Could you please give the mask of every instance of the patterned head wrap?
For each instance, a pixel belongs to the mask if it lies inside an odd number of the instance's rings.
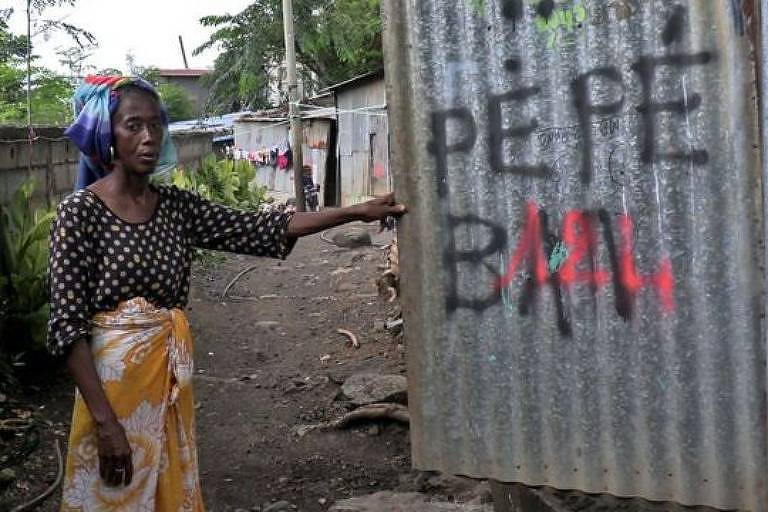
[[[75,185],[75,191],[84,188],[105,175],[113,166],[111,148],[113,144],[112,135],[111,116],[117,109],[121,97],[120,88],[130,84],[150,92],[159,99],[158,93],[150,83],[139,77],[109,76],[87,76],[82,84],[75,92],[73,98],[76,119],[70,127],[64,132],[82,152]],[[161,102],[161,119],[163,127],[163,136],[159,150],[159,158],[154,172],[169,172],[176,164],[176,153],[168,129],[168,115]]]

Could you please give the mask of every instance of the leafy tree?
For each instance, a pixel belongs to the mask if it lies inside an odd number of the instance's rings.
[[[48,124],[61,126],[69,123],[72,119],[73,113],[70,99],[73,92],[73,87],[69,80],[63,78],[44,68],[40,68],[33,76],[33,88],[31,92],[31,100],[33,107],[33,118],[37,124]]]
[[[68,69],[70,74],[69,79],[73,85],[80,81],[84,74],[94,69],[94,66],[86,64],[97,45],[87,45],[85,46],[75,45],[67,48],[59,48],[56,53],[60,56],[59,63]]]
[[[13,9],[0,9],[0,122],[21,124],[27,122],[27,106],[26,87],[29,82],[32,116],[32,122],[38,124],[66,124],[71,118],[71,109],[69,105],[69,98],[72,92],[72,85],[66,80],[56,76],[52,71],[34,65],[34,61],[37,57],[33,54],[29,39],[25,36],[20,36],[10,33],[8,26],[8,21],[13,13]],[[36,32],[32,33],[32,43],[36,36],[52,31],[59,30],[69,35],[79,47],[86,49],[95,44],[95,37],[87,31],[61,20],[47,19],[43,16],[45,9],[57,5],[74,5],[77,0],[32,0],[29,15],[35,17]],[[27,77],[26,60],[29,55],[31,63],[29,77]]]
[[[4,113],[10,109],[12,105],[20,105],[23,109],[23,104],[25,101],[25,93],[23,89],[23,84],[25,77],[25,72],[22,70],[4,63],[0,63],[0,121],[4,120]]]
[[[336,0],[323,2],[328,5],[313,10],[313,15],[303,33],[297,36],[297,52],[302,63],[317,74],[321,85],[325,86],[340,82],[366,72],[378,70],[383,66],[383,57],[381,45],[381,24],[379,0]]]
[[[197,115],[194,104],[185,89],[177,84],[173,84],[161,78],[158,69],[154,67],[145,67],[137,64],[133,55],[129,52],[126,56],[126,61],[130,74],[136,76],[140,76],[155,86],[168,112],[169,118],[171,122],[191,119]]]
[[[167,110],[170,121],[172,122],[191,119],[196,116],[195,108],[188,94],[184,88],[178,85],[166,82],[160,82],[157,87],[158,92]]]
[[[31,100],[33,115],[33,123],[39,124],[66,125],[72,118],[72,111],[70,103],[73,88],[69,81],[56,75],[50,70],[36,67],[32,69]],[[27,122],[27,101],[24,86],[26,79],[26,72],[18,68],[4,64],[0,64],[0,123],[23,124]]]
[[[211,47],[218,47],[222,50],[215,62],[215,69],[207,78],[211,91],[211,109],[215,111],[229,110],[238,107],[260,108],[268,105],[268,90],[279,77],[273,76],[284,60],[284,45],[281,0],[257,0],[240,13],[208,16],[200,20],[203,25],[217,28],[209,40],[195,50],[195,55]],[[316,85],[326,86],[369,71],[377,70],[382,67],[381,26],[378,0],[295,0],[294,7],[297,57],[303,68],[302,78],[305,84],[316,81]]]
[[[33,36],[52,31],[62,31],[68,35],[77,45],[83,47],[96,44],[96,39],[94,35],[88,31],[59,19],[48,19],[43,17],[43,13],[47,8],[55,6],[68,6],[73,7],[77,0],[31,0],[31,11],[30,15],[35,15],[39,17],[35,20],[39,27]]]
[[[14,10],[9,8],[7,9],[0,9],[0,64],[5,64],[11,62],[21,62],[26,55],[27,49],[27,40],[26,36],[18,36],[9,32],[8,21]]]

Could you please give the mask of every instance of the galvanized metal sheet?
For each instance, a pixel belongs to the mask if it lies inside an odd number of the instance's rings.
[[[762,188],[752,40],[752,1],[658,0],[395,0],[384,3],[386,68],[396,192],[412,209],[401,229],[401,263],[408,345],[413,454],[416,467],[540,485],[727,508],[766,510],[766,383],[763,314],[764,276]]]
[[[305,166],[311,167],[313,183],[321,187],[318,195],[319,207],[325,207],[325,197],[324,188],[326,185],[326,175],[327,171],[336,172],[335,169],[327,169],[328,163],[329,141],[331,129],[331,119],[316,119],[304,120],[304,141],[302,153]]]
[[[286,122],[282,120],[258,122],[242,120],[234,122],[234,131],[235,147],[248,151],[254,151],[267,150],[290,141],[290,131]],[[325,183],[329,140],[331,125],[331,119],[312,118],[304,121],[303,130],[304,137],[303,152],[303,164],[312,168],[313,182],[324,187]],[[290,194],[294,194],[294,181],[292,169],[279,169],[275,166],[269,165],[256,165],[255,183],[272,190]],[[320,197],[320,207],[324,206],[324,196],[321,192]]]
[[[338,150],[342,188],[342,206],[350,205],[367,199],[372,196],[383,194],[391,190],[388,150],[388,122],[387,118],[384,80],[367,78],[356,83],[352,82],[342,89],[336,91],[339,135]]]
[[[235,147],[248,151],[256,151],[268,149],[290,141],[288,124],[283,120],[259,122],[244,120],[236,120],[234,124],[234,131]],[[294,186],[293,173],[290,167],[286,169],[279,169],[275,166],[267,165],[265,166],[256,166],[256,174],[255,178],[256,184],[267,187],[268,189],[288,194],[294,194]]]

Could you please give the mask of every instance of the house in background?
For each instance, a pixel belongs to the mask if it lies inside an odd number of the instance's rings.
[[[204,117],[170,123],[169,131],[175,139],[196,140],[204,140],[209,148],[208,153],[212,150],[218,158],[226,157],[226,148],[234,145],[234,123],[236,119],[252,114],[250,111],[242,111],[218,116]],[[179,149],[178,160],[184,162],[186,155]]]
[[[192,102],[196,112],[202,112],[204,106],[209,94],[208,88],[202,84],[202,79],[211,72],[206,69],[190,69],[183,68],[179,69],[158,69],[158,76],[169,83],[182,87],[186,91],[189,98]]]
[[[252,161],[256,170],[256,183],[265,186],[270,190],[292,195],[294,191],[294,177],[291,164],[285,166],[270,158],[264,160],[262,156],[289,147],[291,136],[289,126],[287,104],[283,106],[238,117],[234,122],[234,140],[235,158],[245,158]],[[311,177],[313,183],[320,186],[319,207],[337,205],[337,194],[336,175],[337,171],[335,146],[336,128],[335,110],[332,95],[326,94],[304,100],[305,104],[302,108],[303,147],[302,145],[303,165],[306,175]]]
[[[359,76],[327,88],[314,96],[302,100],[301,115],[303,122],[303,165],[307,174],[311,173],[313,183],[320,186],[319,206],[345,206],[361,202],[373,196],[382,195],[393,189],[389,165],[389,140],[387,106],[383,72],[379,71]],[[258,155],[289,144],[290,138],[287,105],[236,118],[234,124],[234,147],[242,156],[253,160],[257,171],[256,182],[272,190],[292,194],[294,189],[291,168],[279,168],[271,162],[265,163],[258,159]]]
[[[338,132],[336,148],[336,170],[337,196],[340,206],[346,206],[364,201],[374,196],[382,195],[392,190],[392,183],[389,166],[389,142],[388,119],[384,75],[383,70],[365,74],[331,86],[323,92],[331,92],[334,98]]]

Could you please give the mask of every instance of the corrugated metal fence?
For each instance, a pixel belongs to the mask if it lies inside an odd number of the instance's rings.
[[[341,194],[342,206],[352,205],[366,200],[373,196],[385,194],[391,190],[389,166],[389,147],[385,89],[383,79],[371,79],[353,87],[346,87],[336,91],[339,129],[338,154],[341,183]]]
[[[525,483],[726,508],[766,510],[766,390],[764,316],[763,208],[753,41],[755,23],[751,0],[663,0],[394,0],[383,3],[393,164],[397,194],[412,208],[400,234],[411,387],[414,463],[419,467]]]

